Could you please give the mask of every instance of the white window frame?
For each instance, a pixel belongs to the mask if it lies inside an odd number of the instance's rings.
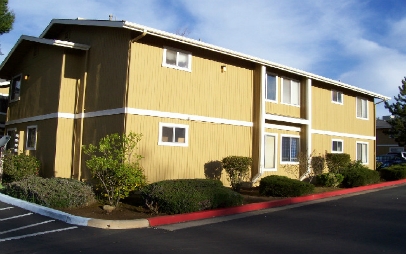
[[[159,125],[159,130],[158,145],[167,146],[174,146],[187,147],[189,142],[189,137],[188,139],[189,133],[189,125],[179,124],[168,123],[164,123],[160,122]],[[162,133],[163,127],[174,128],[181,128],[185,129],[185,142],[183,143],[171,141],[167,142],[163,142],[162,139]],[[172,136],[175,137],[175,135]]]
[[[360,97],[356,97],[356,118],[364,120],[368,120],[368,104],[369,104],[367,99]],[[367,102],[365,103],[366,107],[365,109],[366,117],[361,116],[364,115],[363,114],[364,109],[361,104],[361,115],[360,117],[358,114],[358,105],[360,99],[361,102],[362,104],[362,100],[363,101]]]
[[[165,46],[163,49],[163,53],[162,66],[165,67],[191,72],[192,68],[192,54],[189,52]],[[166,63],[166,58],[167,50],[175,51],[177,56],[176,57],[176,63],[175,65],[169,64]],[[187,55],[188,62],[188,66],[186,67],[182,67],[178,66],[178,59],[179,53],[181,53]]]
[[[299,161],[283,161],[283,143],[282,141],[285,136],[286,139],[286,137],[291,139],[292,138],[297,138],[298,140],[298,144],[297,159],[299,159],[300,149],[300,136],[298,135],[281,135],[281,139],[280,144],[281,145],[280,152],[280,164],[299,164]],[[291,146],[290,148],[290,153],[291,151]]]
[[[21,91],[22,79],[22,74],[18,74],[11,79],[10,84],[9,101],[12,102],[20,100]],[[15,91],[15,86],[16,86],[14,82],[18,77],[19,79],[19,86],[20,84],[18,96],[16,96]]]
[[[37,133],[38,133],[37,131],[38,129],[36,125],[30,125],[32,126],[27,126],[26,137],[26,150],[36,150],[37,138]],[[35,129],[35,139],[34,144],[33,146],[29,146],[29,130],[31,129]]]
[[[340,139],[332,139],[331,148],[331,153],[343,153],[344,151],[344,141]],[[341,151],[335,150],[334,149],[334,142],[341,142],[341,149],[342,147]]]
[[[272,102],[277,103],[278,101],[278,77],[277,75],[273,73],[268,72],[266,73],[265,88],[265,100],[268,102]],[[275,77],[275,100],[269,99],[268,96],[268,76],[272,76]]]
[[[264,135],[264,162],[263,160],[264,166],[264,171],[277,171],[277,166],[278,142],[278,134],[274,133],[270,133],[266,132]],[[266,151],[265,140],[266,136],[270,136],[274,137],[275,142],[274,147],[274,167],[272,168],[267,168],[266,165],[265,161],[266,159]]]
[[[284,104],[297,107],[300,107],[301,99],[300,101],[301,94],[301,90],[300,92],[301,85],[300,81],[292,79],[286,77],[282,77],[281,80],[281,103]],[[284,99],[284,80],[289,80],[290,82],[290,91],[291,89],[290,96],[290,102],[285,102]],[[292,101],[293,96],[292,95],[292,82],[294,82],[298,83],[298,96],[297,100],[298,102],[297,104],[293,104]]]
[[[17,130],[17,128],[9,128],[6,130],[6,134],[10,136],[11,138],[6,146],[6,149],[12,149],[14,153],[15,152],[16,152],[15,150],[16,148],[18,153],[18,148],[19,142],[17,142],[17,146],[14,145],[15,143],[16,136],[9,135],[9,132],[13,131],[14,132],[16,133],[14,134],[19,134]],[[9,147],[11,146],[12,143],[13,145],[13,147]]]
[[[359,160],[363,164],[368,164],[369,162],[369,143],[367,142],[363,142],[357,141],[356,144],[356,158],[357,162]],[[367,161],[363,162],[361,157],[361,160],[358,157],[358,144],[365,145],[366,145],[366,160]]]
[[[344,97],[342,92],[337,90],[331,90],[331,99],[332,103],[339,104],[339,105],[343,105],[344,101],[343,103],[343,97]],[[336,92],[336,96],[337,100],[334,99],[335,96],[334,95]]]

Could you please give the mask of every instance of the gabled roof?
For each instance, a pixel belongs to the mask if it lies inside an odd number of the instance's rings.
[[[56,46],[69,48],[81,50],[88,50],[91,46],[66,41],[58,40],[54,40],[34,37],[30,36],[22,35],[14,46],[9,53],[0,66],[0,78],[8,78],[10,73],[12,73],[15,65],[20,62],[24,58],[26,54],[31,48],[33,43],[37,43]]]

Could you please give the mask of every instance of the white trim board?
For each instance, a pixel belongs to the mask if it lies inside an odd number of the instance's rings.
[[[355,134],[345,133],[336,132],[319,130],[312,129],[311,132],[313,134],[327,135],[332,136],[343,137],[360,139],[371,140],[376,140],[376,137],[372,136],[368,136]]]

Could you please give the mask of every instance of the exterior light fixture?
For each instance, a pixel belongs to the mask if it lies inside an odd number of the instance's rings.
[[[223,73],[227,71],[227,67],[224,65],[222,65],[221,68],[221,72]]]
[[[24,80],[28,80],[30,76],[31,75],[24,75]]]

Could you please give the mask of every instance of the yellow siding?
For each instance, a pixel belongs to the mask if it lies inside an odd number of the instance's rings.
[[[128,115],[127,132],[131,131],[144,134],[139,146],[139,153],[144,157],[141,164],[145,170],[149,182],[153,182],[166,179],[189,178],[205,178],[205,165],[214,164],[219,161],[224,157],[232,155],[243,156],[251,156],[252,152],[252,140],[250,127],[245,127],[228,125],[170,119],[156,117]],[[168,123],[185,124],[189,126],[189,147],[175,147],[158,145],[159,122]],[[221,179],[226,185],[230,184],[226,181],[226,174],[223,170]]]
[[[200,49],[188,48],[184,46],[172,46],[179,49],[186,50],[192,53],[192,71],[190,72],[164,67],[162,67],[163,48],[162,44],[154,45],[137,43],[132,44],[131,55],[129,96],[128,107],[168,112],[196,115],[235,120],[252,121],[253,79],[253,73],[252,66],[242,61],[229,58],[221,58],[215,53],[204,52]],[[227,72],[220,71],[222,64],[227,66]]]
[[[372,98],[366,98],[368,101],[368,120],[365,120],[356,118],[356,95],[344,90],[343,105],[337,104],[331,102],[331,87],[322,87],[320,83],[314,82],[316,84],[312,88],[312,128],[316,130],[330,131],[334,132],[354,134],[369,136],[375,136],[374,122],[375,120],[374,108],[375,106]]]
[[[59,177],[70,178],[72,173],[72,165],[73,145],[72,141],[73,137],[73,119],[66,119],[60,118],[58,120],[56,136],[56,142],[55,147],[56,145],[55,156],[55,177]]]

